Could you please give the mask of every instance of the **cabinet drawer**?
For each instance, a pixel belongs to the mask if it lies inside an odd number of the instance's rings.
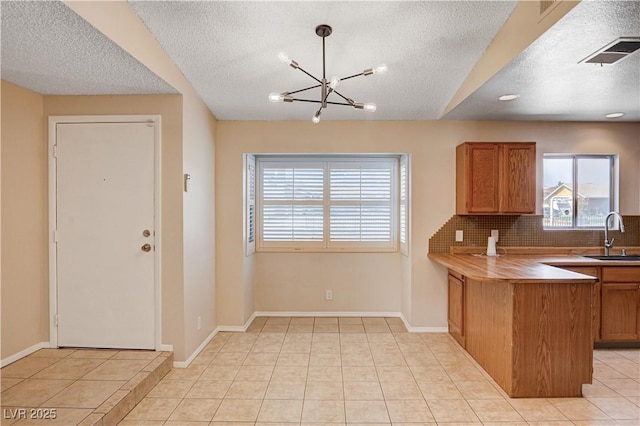
[[[563,269],[583,274],[599,278],[599,268],[595,266],[562,266],[562,270]]]
[[[607,266],[602,268],[602,282],[640,282],[640,267],[632,267],[634,266],[626,267],[622,266],[616,267],[612,266],[612,267]]]

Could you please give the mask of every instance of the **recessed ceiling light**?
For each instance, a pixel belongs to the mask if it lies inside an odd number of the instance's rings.
[[[619,112],[615,113],[606,114],[605,117],[608,118],[612,119],[613,118],[618,118],[623,116],[626,114]]]
[[[505,94],[507,95],[503,95],[498,98],[501,101],[509,101],[514,100],[520,97],[520,95],[514,94]]]

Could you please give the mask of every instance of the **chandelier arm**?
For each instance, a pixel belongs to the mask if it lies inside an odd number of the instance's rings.
[[[321,84],[317,85],[316,85],[301,89],[295,91],[287,92],[289,95],[301,92],[312,89],[316,88],[321,87]]]
[[[317,103],[321,104],[322,102],[323,101],[305,99],[293,98],[292,101],[304,102],[313,103]],[[328,101],[327,100],[326,104],[336,105],[353,106],[353,104],[349,103],[334,102]]]
[[[327,100],[329,96],[333,91],[333,89],[329,88],[323,100],[322,101],[324,107],[326,107],[327,101]]]
[[[292,101],[304,102],[313,103],[322,103],[322,101],[316,100],[301,99],[297,98],[293,98]]]
[[[349,106],[353,107],[353,105],[349,103],[334,102],[328,101],[325,103],[333,105],[338,105]]]
[[[301,71],[319,83],[322,84],[322,81],[317,78],[309,73],[301,67],[296,68]]]
[[[366,75],[362,72],[357,74],[356,74],[346,77],[340,78],[340,81],[342,81],[353,78]]]
[[[349,105],[353,105],[353,100],[350,99],[346,97],[339,92],[334,89],[333,92],[334,93],[335,93],[349,103]]]

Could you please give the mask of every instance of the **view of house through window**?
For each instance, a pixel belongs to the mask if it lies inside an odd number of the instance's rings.
[[[257,166],[257,249],[307,249],[312,251],[335,250],[396,251],[398,246],[399,222],[398,216],[399,204],[398,186],[399,156],[310,156],[256,156]]]
[[[614,202],[613,185],[614,155],[551,155],[545,154],[543,158],[543,165],[544,175],[543,180],[544,188],[543,211],[545,228],[580,228],[603,227],[607,213],[613,210]]]

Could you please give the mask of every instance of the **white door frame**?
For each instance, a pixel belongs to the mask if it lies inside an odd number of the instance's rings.
[[[161,119],[160,115],[126,115],[88,116],[50,116],[48,122],[49,200],[49,311],[50,347],[58,348],[57,307],[57,261],[55,235],[57,219],[57,168],[56,151],[57,138],[56,125],[64,123],[151,123],[154,127],[154,218],[155,240],[154,261],[154,330],[155,350],[163,350],[161,327],[161,192]]]

